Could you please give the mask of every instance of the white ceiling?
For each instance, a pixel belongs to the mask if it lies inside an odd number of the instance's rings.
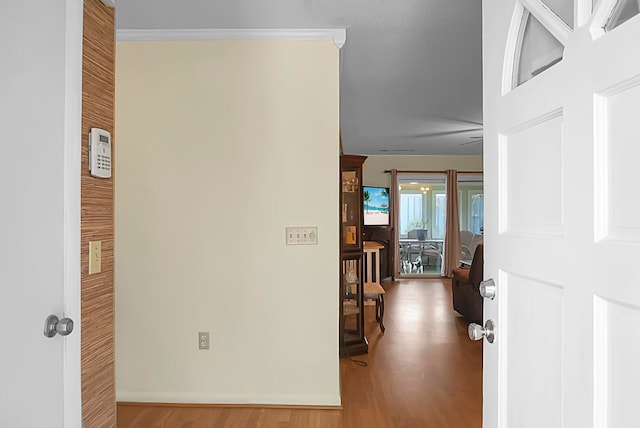
[[[481,0],[168,0],[117,1],[116,26],[119,30],[128,29],[307,28],[345,28],[347,33],[346,43],[341,51],[341,130],[345,152],[354,154],[445,155],[477,155],[482,153],[482,141],[471,137],[482,136]]]

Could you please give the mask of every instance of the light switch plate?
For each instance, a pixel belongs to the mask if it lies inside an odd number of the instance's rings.
[[[95,274],[101,272],[101,241],[89,241],[89,274]]]
[[[285,227],[286,237],[286,245],[317,245],[318,241],[318,227]]]

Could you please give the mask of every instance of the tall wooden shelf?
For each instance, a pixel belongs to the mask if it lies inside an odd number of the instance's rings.
[[[341,155],[340,160],[340,183],[341,187],[340,196],[340,293],[340,356],[349,356],[363,354],[368,352],[368,344],[364,334],[364,295],[362,274],[363,270],[363,242],[362,238],[363,222],[362,187],[362,166],[367,157],[355,155]]]

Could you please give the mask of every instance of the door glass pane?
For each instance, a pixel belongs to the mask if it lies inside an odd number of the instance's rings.
[[[483,234],[484,226],[484,219],[483,215],[484,211],[484,198],[482,193],[477,193],[472,195],[471,194],[470,215],[470,229],[473,233],[478,234]]]
[[[423,197],[422,193],[409,193],[409,189],[404,192],[400,191],[400,212],[399,217],[400,229],[400,233],[402,236],[406,236],[410,230],[414,230],[420,222],[422,224],[423,214]]]
[[[617,4],[610,18],[605,26],[605,30],[609,31],[617,27],[639,13],[640,11],[640,0],[620,0]]]
[[[544,3],[559,17],[573,29],[574,24],[573,7],[573,0],[543,0],[543,4]]]
[[[432,232],[432,237],[436,239],[444,239],[446,230],[446,193],[443,191],[439,191],[437,192],[433,192],[433,213],[432,217],[433,221]]]
[[[559,62],[560,62],[563,56],[564,47],[535,17],[526,11],[524,19],[526,23],[520,37],[518,54],[519,53],[516,81],[518,86],[529,80]]]

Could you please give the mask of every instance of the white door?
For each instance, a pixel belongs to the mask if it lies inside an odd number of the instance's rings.
[[[0,7],[0,304],[3,329],[0,354],[0,427],[23,428],[46,427],[81,427],[80,370],[80,152],[82,29],[82,0],[6,0]],[[75,331],[66,337],[45,338],[43,321],[50,314],[75,320]]]
[[[640,427],[640,205],[638,171],[640,155],[640,21],[638,0],[488,0],[484,2],[485,221],[485,278],[496,278],[497,296],[493,301],[485,300],[485,319],[496,320],[495,343],[484,345],[484,427],[535,428]]]

